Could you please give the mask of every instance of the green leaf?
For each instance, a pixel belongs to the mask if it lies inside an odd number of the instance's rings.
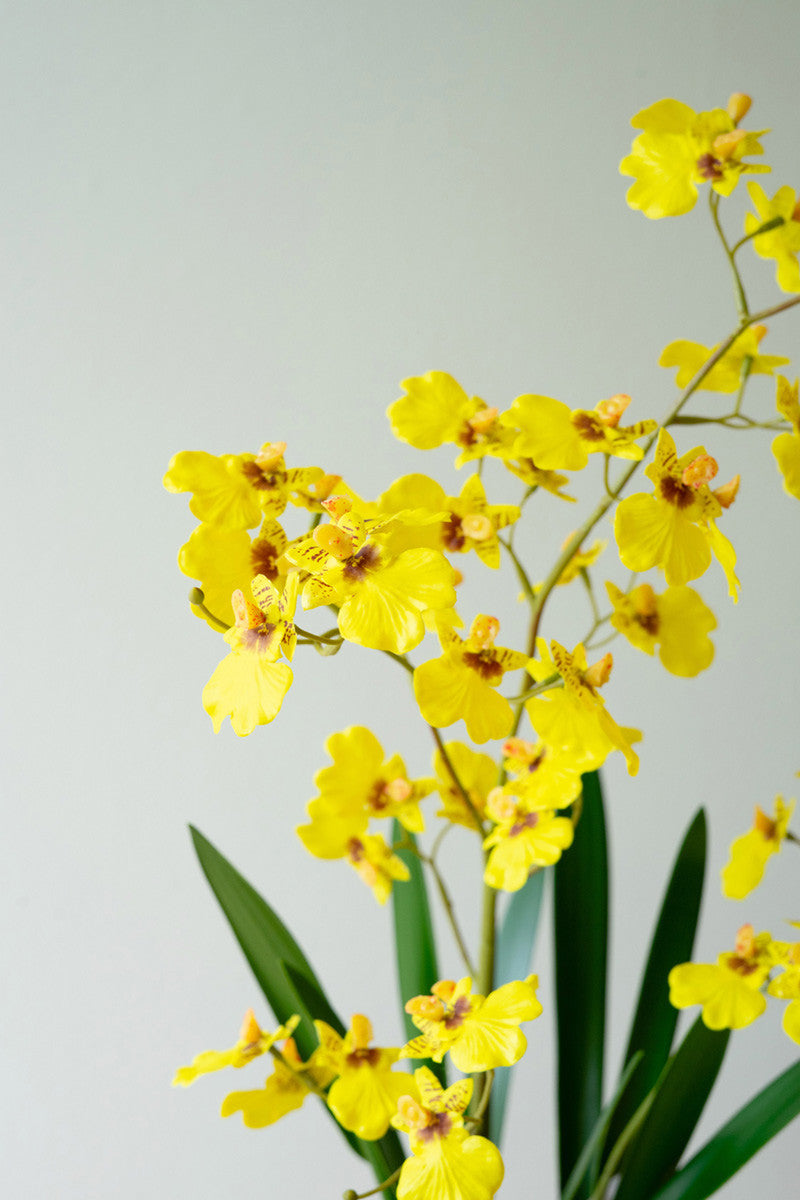
[[[540,869],[530,876],[525,885],[511,897],[497,937],[495,964],[495,985],[499,986],[515,980],[524,980],[529,972],[539,921],[546,871]],[[489,1114],[489,1137],[496,1145],[500,1144],[512,1068],[495,1069]]]
[[[768,1085],[721,1128],[718,1132],[655,1196],[655,1200],[705,1200],[727,1181],[764,1145],[800,1113],[800,1063],[795,1063]]]
[[[613,1146],[630,1118],[656,1083],[668,1059],[679,1013],[669,1002],[668,974],[674,965],[691,960],[702,894],[706,860],[706,821],[704,811],[700,808],[687,830],[678,853],[664,896],[643,975],[624,1060],[626,1066],[638,1051],[644,1052],[643,1062],[618,1106],[607,1138],[607,1150]]]
[[[601,1112],[605,1019],[608,909],[608,863],[603,804],[599,773],[593,772],[583,776],[582,807],[573,845],[562,857],[554,871],[555,956],[560,1177],[564,1187]],[[594,1172],[593,1166],[575,1196],[582,1200],[590,1193]]]
[[[597,1151],[605,1139],[611,1121],[620,1100],[630,1080],[640,1063],[643,1056],[640,1051],[631,1059],[622,1075],[614,1095],[602,1111],[589,1138],[585,1143],[575,1167],[562,1191],[561,1200],[573,1200]]]
[[[674,1055],[669,1061],[656,1088],[654,1099],[624,1162],[622,1178],[614,1200],[650,1200],[654,1192],[674,1170],[695,1128],[720,1069],[730,1034],[729,1030],[715,1031],[708,1029],[699,1016]]]
[[[409,870],[410,878],[404,882],[396,883],[392,890],[392,897],[400,1003],[407,1040],[418,1036],[419,1032],[404,1009],[405,1002],[412,997],[429,994],[432,987],[439,979],[435,941],[422,862],[413,850],[402,848],[394,851]],[[393,824],[393,843],[405,840],[416,846],[416,839],[395,820]]]
[[[282,1024],[294,1013],[301,1015],[301,1022],[293,1035],[302,1059],[307,1059],[316,1047],[317,1040],[313,1025],[313,1019],[323,1020],[343,1036],[346,1031],[341,1020],[332,1008],[314,972],[294,938],[275,912],[245,879],[199,831],[190,825],[191,835],[202,869],[277,1020]],[[404,1157],[398,1137],[393,1130],[378,1142],[366,1142],[344,1131],[330,1112],[331,1118],[350,1145],[373,1165],[379,1181],[389,1176],[402,1162]]]

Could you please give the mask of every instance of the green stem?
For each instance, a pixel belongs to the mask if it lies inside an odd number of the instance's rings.
[[[519,580],[525,593],[527,598],[531,604],[535,603],[535,591],[528,575],[513,547],[510,538],[508,540],[498,537],[498,541],[508,554],[511,559],[516,571]]]
[[[738,309],[741,321],[744,322],[749,316],[749,309],[742,280],[731,249],[721,225],[718,212],[720,197],[712,188],[709,192],[709,206],[713,222],[728,261],[733,277]]]
[[[454,783],[470,813],[477,828],[483,837],[487,834],[483,822],[468,792],[461,781],[453,765],[445,746],[439,729],[429,724],[433,736],[446,767]]]
[[[635,461],[624,472],[612,489],[610,494],[603,498],[581,527],[575,532],[559,557],[547,578],[538,591],[533,609],[532,632],[531,639],[534,643],[545,604],[563,571],[580,546],[611,506],[617,500],[640,465],[640,461]],[[763,321],[800,304],[800,294],[777,305],[748,316],[739,328],[723,340],[685,389],[662,423],[665,428],[679,415],[682,409],[713,368],[727,352],[745,328]],[[657,440],[658,434],[657,430],[648,440],[643,449],[643,461]]]
[[[402,1168],[402,1164],[388,1177],[371,1190],[361,1193],[356,1193],[353,1189],[349,1189],[343,1193],[343,1200],[365,1200],[365,1198],[375,1195],[394,1185],[399,1178]]]
[[[469,975],[474,977],[476,973],[475,967],[472,961],[464,938],[457,920],[453,903],[443,877],[433,856],[426,855],[417,850],[418,857],[432,872],[446,916],[463,962]]]
[[[618,1140],[611,1151],[595,1188],[588,1200],[603,1200],[610,1182],[625,1151],[646,1117],[656,1095],[655,1087],[645,1098],[635,1112],[623,1130]]]
[[[199,588],[195,587],[189,591],[189,600],[190,604],[199,609],[212,626],[219,631],[224,632],[232,627],[219,619],[206,607],[204,602],[205,598],[203,591]]]
[[[764,224],[758,227],[750,233],[745,235],[734,244],[731,248],[731,254],[735,255],[740,248],[752,239],[781,226],[786,223],[783,217],[777,216]]]

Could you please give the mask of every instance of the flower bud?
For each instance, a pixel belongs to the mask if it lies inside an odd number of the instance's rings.
[[[735,92],[730,97],[727,106],[727,112],[736,125],[745,117],[752,104],[752,100],[750,96],[743,93]]]

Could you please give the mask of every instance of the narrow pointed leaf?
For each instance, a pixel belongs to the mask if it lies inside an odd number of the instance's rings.
[[[608,911],[608,860],[602,795],[598,771],[583,776],[582,808],[573,845],[562,857],[554,871],[554,905],[560,1179],[563,1188],[595,1126],[601,1110],[605,1021]],[[594,1172],[594,1164],[575,1195],[582,1200],[590,1193]]]
[[[624,1061],[626,1066],[636,1052],[643,1051],[644,1059],[615,1113],[607,1141],[607,1150],[613,1146],[625,1125],[657,1081],[668,1059],[679,1013],[669,1002],[668,973],[677,964],[691,960],[702,894],[706,860],[706,823],[704,811],[699,809],[682,841],[664,896],[643,974]]]
[[[395,935],[395,947],[401,1012],[407,1040],[411,1040],[420,1034],[404,1007],[405,1002],[412,997],[429,994],[433,985],[439,980],[437,954],[423,867],[418,855],[408,848],[395,851],[409,870],[409,880],[395,883],[392,891],[392,901]],[[432,1070],[445,1088],[447,1083],[445,1062],[438,1064],[425,1060],[410,1060],[413,1069],[424,1064]],[[395,819],[393,823],[393,841],[409,840],[416,846],[416,839]]]
[[[341,1020],[332,1008],[314,972],[294,938],[275,912],[245,879],[199,831],[190,826],[191,835],[202,869],[277,1020],[283,1024],[293,1013],[298,1013],[302,1019],[293,1036],[302,1057],[306,1060],[316,1047],[317,1041],[313,1025],[314,1018],[324,1020],[342,1036],[346,1031]],[[331,1113],[331,1118],[353,1149],[372,1164],[379,1181],[388,1177],[404,1159],[397,1135],[392,1130],[378,1143],[365,1142],[342,1129]]]
[[[511,896],[497,939],[495,966],[495,985],[500,986],[508,982],[525,979],[529,972],[539,921],[546,871],[541,869],[530,876],[525,885]],[[502,1067],[495,1070],[489,1116],[489,1137],[496,1145],[500,1144],[512,1069]]]
[[[720,1129],[716,1135],[656,1193],[654,1200],[705,1200],[727,1181],[764,1145],[800,1113],[800,1063],[795,1063],[768,1085]]]
[[[643,1055],[639,1051],[627,1065],[622,1075],[615,1093],[609,1102],[603,1109],[589,1138],[583,1148],[575,1167],[562,1191],[561,1200],[573,1200],[599,1148],[605,1139],[610,1123],[622,1096],[632,1076],[641,1062]]]
[[[730,1034],[729,1030],[716,1031],[708,1029],[698,1017],[675,1054],[669,1061],[657,1086],[655,1097],[624,1162],[622,1177],[615,1200],[649,1200],[674,1170],[695,1128],[720,1069]]]

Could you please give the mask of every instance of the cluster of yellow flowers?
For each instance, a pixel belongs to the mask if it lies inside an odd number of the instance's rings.
[[[203,703],[217,732],[227,716],[240,737],[276,719],[293,681],[291,662],[299,645],[333,656],[346,641],[387,653],[408,673],[421,719],[437,741],[431,777],[411,777],[399,755],[387,756],[375,734],[359,724],[331,734],[325,745],[332,762],[315,774],[317,793],[297,834],[313,856],[347,860],[381,904],[410,877],[398,850],[409,849],[439,876],[436,855],[442,834],[459,825],[480,838],[485,887],[512,893],[569,849],[580,816],[582,779],[618,749],[635,775],[640,731],[617,724],[602,696],[614,659],[594,651],[619,634],[678,676],[693,677],[712,663],[715,617],[692,586],[717,558],[734,602],[738,595],[735,551],[719,525],[738,493],[739,475],[716,487],[717,462],[702,444],[678,451],[675,439],[688,400],[700,390],[737,395],[733,411],[692,422],[777,430],[772,446],[787,492],[800,500],[800,404],[797,383],[777,375],[777,422],[747,416],[742,405],[750,375],[772,375],[789,359],[759,353],[767,327],[748,308],[734,256],[745,243],[776,263],[779,288],[800,294],[800,203],[790,187],[780,187],[771,201],[754,181],[747,186],[756,211],[745,216],[744,236],[731,247],[719,223],[718,207],[743,175],[770,169],[745,160],[762,152],[760,136],[739,128],[750,101],[736,93],[727,108],[698,113],[676,100],[661,100],[632,119],[640,131],[620,170],[634,179],[627,202],[650,218],[680,215],[695,206],[699,187],[708,182],[712,216],[734,272],[740,321],[732,335],[715,347],[679,340],[664,348],[659,364],[677,370],[678,397],[665,419],[620,423],[632,400],[621,392],[586,410],[534,392],[516,397],[505,412],[466,392],[452,376],[439,370],[407,379],[387,414],[395,437],[421,451],[454,444],[457,465],[475,467],[456,496],[425,474],[404,475],[375,499],[364,499],[340,476],[315,467],[286,468],[284,443],[266,443],[257,454],[178,453],[163,480],[170,491],[191,493],[190,509],[201,522],[179,553],[179,568],[195,581],[191,607],[230,647],[203,690]],[[396,1181],[399,1200],[482,1200],[493,1195],[504,1177],[499,1150],[479,1134],[495,1068],[517,1063],[527,1045],[518,1025],[539,1015],[535,976],[492,989],[491,966],[480,971],[481,996],[473,991],[470,955],[464,952],[467,977],[437,982],[430,995],[406,998],[405,1008],[420,1034],[403,1046],[374,1048],[371,1021],[357,1013],[345,1037],[316,1020],[317,1048],[303,1063],[292,1038],[299,1016],[266,1035],[249,1012],[234,1049],[203,1054],[177,1073],[176,1084],[270,1053],[275,1067],[263,1088],[229,1094],[222,1115],[241,1112],[248,1127],[265,1127],[317,1093],[344,1129],[367,1141],[382,1138],[391,1126],[408,1134],[411,1152]],[[718,964],[677,964],[668,977],[674,1006],[700,1005],[710,1028],[740,1028],[765,1010],[764,993],[788,1000],[783,1027],[800,1044],[800,943],[778,942],[746,925]],[[534,584],[514,545],[514,532],[535,496],[568,501],[569,473],[583,471],[597,454],[603,464],[603,495],[541,583]],[[457,608],[458,562],[471,551],[491,571],[507,556],[530,606],[530,635],[524,647],[500,646],[498,617],[480,612],[466,624]],[[726,894],[741,899],[757,884],[767,859],[787,837],[793,807],[778,799],[773,819],[757,810],[755,827],[735,843],[723,877]],[[553,589],[582,582],[590,608],[589,632],[573,649],[538,634]],[[583,543],[610,510],[619,560],[632,574],[625,585],[605,580],[610,611],[601,614],[593,574],[606,542]],[[411,1075],[397,1066],[405,1058],[446,1058],[466,1077],[445,1088],[427,1066]],[[418,851],[415,838],[427,828],[420,802],[437,792],[440,834],[430,855]],[[325,607],[336,616],[331,629],[310,632],[296,621],[298,601],[304,612]],[[637,467],[653,448],[646,490],[622,496]],[[282,525],[289,505],[306,513],[307,526],[292,536]],[[432,634],[440,645],[415,665],[407,657]],[[396,821],[406,836],[394,844],[374,823]],[[444,741],[439,731],[461,722],[468,740]],[[663,574],[663,590],[637,578],[652,569]],[[609,482],[610,459],[620,460],[620,478]],[[524,680],[505,693],[510,672]],[[493,755],[473,748],[500,742]],[[509,504],[509,486],[523,492]]]

